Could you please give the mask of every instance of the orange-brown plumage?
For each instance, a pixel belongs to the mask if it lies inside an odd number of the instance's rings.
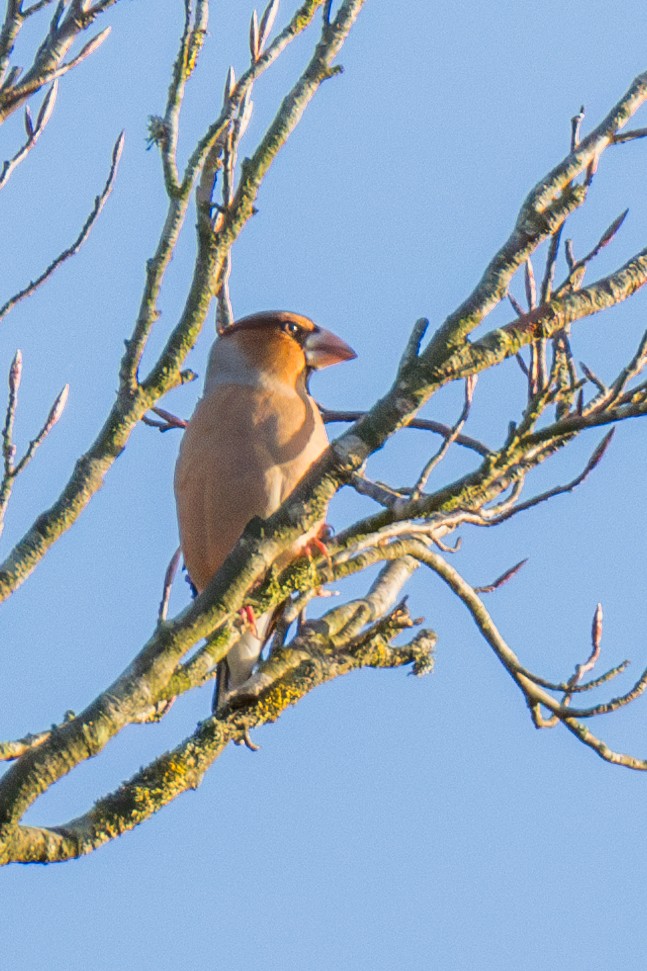
[[[199,592],[213,577],[253,517],[265,518],[275,511],[325,448],[328,440],[320,414],[306,387],[307,371],[356,356],[349,346],[305,317],[285,312],[268,312],[240,320],[214,342],[209,361],[204,393],[185,432],[176,468],[175,489],[182,551],[189,576]],[[228,655],[229,689],[247,679],[263,645],[263,625],[259,624],[259,638],[247,633]],[[298,547],[286,555],[285,562],[298,552]]]

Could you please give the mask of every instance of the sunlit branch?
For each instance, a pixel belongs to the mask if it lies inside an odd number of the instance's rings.
[[[410,666],[419,675],[430,669],[435,634],[423,629],[405,646],[393,640],[414,625],[403,598],[405,584],[421,563],[443,580],[469,611],[478,629],[521,692],[538,728],[561,724],[604,759],[636,769],[647,768],[645,761],[612,751],[581,723],[633,703],[647,690],[647,672],[626,692],[599,704],[575,708],[572,699],[619,676],[626,662],[592,678],[601,653],[601,607],[593,624],[591,653],[566,681],[552,681],[523,667],[478,596],[496,591],[515,576],[525,560],[482,587],[471,586],[436,550],[454,554],[460,550],[459,527],[496,525],[581,485],[600,462],[612,436],[606,435],[577,477],[521,501],[530,473],[587,429],[647,415],[647,382],[639,379],[647,362],[647,337],[612,382],[575,363],[569,337],[572,325],[633,295],[647,280],[647,249],[606,277],[583,288],[584,269],[614,239],[625,215],[617,218],[583,259],[577,260],[572,242],[564,240],[568,277],[557,287],[554,278],[566,219],[584,203],[602,151],[621,140],[620,129],[647,98],[647,75],[641,75],[602,123],[582,140],[582,112],[572,122],[570,153],[527,196],[509,239],[491,260],[475,290],[427,340],[429,321],[417,320],[395,371],[394,384],[367,412],[323,412],[324,420],[355,422],[326,451],[276,512],[263,521],[253,520],[207,588],[175,618],[167,617],[172,580],[180,561],[176,552],[167,571],[158,618],[152,618],[150,638],[115,681],[81,712],[48,731],[0,744],[0,757],[15,761],[0,780],[0,862],[65,860],[90,851],[145,820],[188,788],[193,788],[231,740],[251,744],[248,732],[275,719],[319,684],[357,668]],[[248,34],[249,62],[239,78],[230,68],[220,107],[215,106],[183,169],[178,164],[182,107],[207,34],[208,0],[184,0],[184,17],[163,115],[151,119],[150,136],[160,153],[168,206],[156,248],[148,262],[138,314],[121,363],[117,397],[104,425],[52,507],[41,514],[0,567],[0,600],[11,594],[84,510],[140,420],[166,431],[188,424],[157,405],[161,395],[196,376],[182,369],[215,300],[217,329],[222,332],[233,320],[228,291],[232,246],[253,214],[262,181],[321,85],[341,69],[334,63],[364,0],[307,0],[272,40],[278,0],[252,15]],[[261,614],[276,609],[281,614],[271,650],[243,686],[186,740],[151,763],[77,819],[53,828],[20,826],[24,814],[53,783],[104,749],[124,727],[165,717],[175,697],[208,682],[242,631],[241,609]],[[76,0],[57,6],[49,30],[25,76],[9,67],[12,46],[24,19],[49,5],[38,0],[26,11],[10,0],[0,34],[0,62],[6,61],[0,108],[6,115],[50,78],[80,63],[106,36],[103,31],[69,60],[71,43],[117,0]],[[515,423],[506,416],[496,449],[464,434],[477,375],[515,356],[524,373],[524,401]],[[321,14],[309,60],[258,140],[242,154],[254,83],[312,23]],[[144,377],[139,368],[159,316],[159,295],[194,198],[197,212],[197,253],[178,319],[158,340],[162,348]],[[439,433],[443,442],[412,483],[384,484],[370,477],[365,464],[404,427]],[[331,498],[346,484],[384,507],[333,536],[320,558],[295,557],[286,567],[286,554],[324,518]],[[65,398],[59,396],[40,432],[17,461],[13,432],[20,375],[20,356],[12,364],[2,437],[1,514],[6,507],[13,483],[60,415]],[[313,599],[337,592],[324,587],[370,571],[380,572],[364,596],[338,601],[320,617],[306,620],[305,609]],[[417,415],[443,386],[464,380],[465,403],[453,427]],[[472,333],[507,294],[516,272],[523,272],[526,310],[510,295],[516,319],[481,336]],[[423,491],[453,443],[470,450],[477,466],[457,480]],[[27,141],[5,168],[6,180],[45,125],[49,104],[34,121],[26,114]],[[82,243],[112,185],[121,146],[117,143],[107,186],[68,257]],[[59,257],[40,278],[5,304],[0,316],[38,287],[64,261]],[[545,241],[547,251],[544,271],[535,278],[536,250]]]
[[[51,508],[41,516],[0,566],[0,601],[10,595],[32,571],[51,546],[76,520],[103,482],[105,475],[126,444],[134,427],[161,395],[192,377],[180,371],[184,358],[197,338],[211,304],[213,283],[229,249],[252,214],[253,200],[271,162],[296,126],[304,110],[322,82],[334,72],[330,63],[342,46],[361,8],[363,0],[347,0],[340,7],[334,24],[318,44],[313,58],[288,96],[242,175],[232,213],[225,230],[215,237],[199,223],[199,251],[184,310],[159,359],[146,380],[140,385],[137,373],[137,365],[151,328],[158,316],[157,301],[163,277],[172,256],[186,215],[192,181],[185,176],[182,196],[169,200],[169,210],[155,255],[147,264],[147,277],[139,316],[120,368],[120,391],[101,432],[89,450],[80,458],[66,487]],[[297,34],[309,24],[321,1],[312,0],[300,8],[287,27],[254,65],[254,71],[260,74]],[[198,149],[186,172],[203,161]]]
[[[636,698],[647,690],[647,671],[643,674],[630,692],[606,704],[580,710],[570,709],[555,700],[536,681],[527,676],[516,655],[502,637],[483,603],[470,585],[441,557],[428,550],[422,553],[420,557],[452,590],[466,606],[481,634],[522,692],[531,710],[540,706],[548,709],[553,717],[547,721],[540,718],[536,723],[543,728],[559,722],[597,752],[603,759],[635,769],[647,771],[647,761],[613,751],[577,720],[615,711]]]

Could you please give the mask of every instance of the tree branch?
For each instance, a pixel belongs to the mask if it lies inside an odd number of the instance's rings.
[[[112,190],[117,173],[119,163],[123,149],[125,134],[121,131],[113,148],[108,178],[100,194],[96,196],[94,204],[79,234],[72,244],[60,253],[41,274],[5,302],[0,308],[0,321],[20,302],[34,293],[45,283],[62,264],[77,253],[88,237],[93,226],[101,213]]]

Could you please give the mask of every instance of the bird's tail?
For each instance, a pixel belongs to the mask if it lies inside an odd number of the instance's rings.
[[[242,634],[230,650],[226,657],[218,664],[216,683],[213,702],[213,710],[218,711],[223,705],[227,699],[228,695],[235,691],[249,679],[258,660],[264,645],[271,633],[276,617],[276,611],[272,610],[255,619],[255,631],[249,630]]]

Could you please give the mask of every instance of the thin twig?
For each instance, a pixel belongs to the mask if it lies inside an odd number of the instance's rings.
[[[526,312],[523,309],[521,305],[510,291],[508,291],[507,296],[510,303],[518,317],[525,316]]]
[[[15,478],[22,473],[26,467],[31,461],[36,451],[40,446],[60,419],[68,399],[69,385],[66,384],[59,393],[50,409],[46,420],[35,438],[31,440],[23,456],[16,464],[12,474]]]
[[[156,140],[160,147],[166,188],[171,198],[180,192],[180,178],[177,165],[177,148],[179,132],[180,113],[187,81],[195,67],[198,55],[208,28],[209,6],[208,0],[199,0],[194,13],[192,0],[185,0],[185,21],[177,55],[173,68],[164,116],[160,126],[160,137]]]
[[[113,186],[124,143],[123,131],[119,136],[113,148],[110,168],[107,180],[102,191],[96,198],[93,207],[78,236],[72,244],[59,254],[45,270],[34,280],[4,303],[0,308],[0,321],[19,303],[30,296],[44,284],[63,263],[76,254],[87,238],[93,226],[101,212],[109,196]]]
[[[598,390],[602,395],[606,395],[608,388],[583,361],[580,361],[580,367],[585,376]]]
[[[349,481],[349,485],[356,490],[359,494],[367,496],[386,508],[392,508],[396,503],[401,502],[404,498],[403,494],[380,482],[375,482],[368,479],[363,475],[359,473],[353,473]]]
[[[37,0],[28,8],[23,10],[23,15],[25,19],[40,11],[42,9],[54,2],[54,0]]]
[[[177,416],[158,406],[151,408],[152,412],[159,416],[161,422],[144,415],[141,419],[143,423],[149,426],[158,428],[162,433],[174,429],[185,430],[188,424],[188,421]]]
[[[25,143],[11,159],[6,161],[0,173],[0,189],[4,188],[16,168],[27,156],[37,143],[51,117],[56,99],[58,82],[54,81],[48,92],[38,113],[35,126],[33,125],[29,109],[25,108],[25,119],[28,137]]]
[[[544,274],[541,287],[541,295],[540,300],[541,304],[545,304],[551,299],[553,287],[556,265],[564,223],[562,223],[551,237],[546,262]]]
[[[16,447],[13,441],[13,430],[22,372],[22,355],[19,349],[15,353],[10,369],[8,381],[9,393],[2,435],[3,473],[0,482],[0,535],[4,526],[4,518],[15,480],[15,463]]]
[[[472,375],[465,380],[464,397],[464,402],[462,410],[456,423],[438,450],[424,466],[412,491],[412,500],[416,501],[422,493],[432,472],[442,461],[452,444],[456,441],[464,426],[469,416],[472,404],[474,391],[478,376]]]
[[[420,354],[422,342],[429,328],[429,320],[426,318],[419,318],[415,323],[400,360],[398,368],[398,374],[401,374],[409,368],[414,361],[416,361]]]
[[[107,27],[85,44],[79,53],[69,61],[52,68],[39,71],[31,71],[26,74],[20,84],[3,90],[0,100],[0,122],[4,121],[6,117],[21,106],[34,94],[44,86],[60,78],[77,67],[97,50],[104,42],[111,32],[111,28]]]
[[[484,594],[493,592],[499,589],[511,580],[523,567],[529,560],[525,558],[507,570],[491,583],[487,585],[477,586],[473,588],[476,593]]]
[[[546,688],[551,691],[563,693],[581,693],[589,691],[601,686],[607,683],[625,671],[630,664],[630,660],[625,660],[596,678],[584,683],[573,685],[566,682],[553,682],[525,669],[521,669],[524,676],[532,680],[540,686]]]
[[[612,404],[616,402],[630,381],[639,374],[640,374],[647,364],[647,332],[646,330],[640,341],[637,349],[634,355],[627,365],[621,370],[614,382],[610,385],[608,400],[604,402],[605,405]]]
[[[165,574],[162,596],[158,612],[158,621],[162,622],[166,620],[173,582],[177,572],[181,558],[181,548],[178,547],[171,558],[167,567]]]
[[[586,267],[604,248],[612,242],[623,224],[630,210],[625,209],[607,228],[593,248],[581,260],[574,260],[571,240],[568,252],[569,273],[566,280],[559,288],[558,293],[570,289],[576,289],[580,287],[584,278]]]
[[[485,525],[497,525],[518,514],[556,497],[570,492],[582,484],[599,463],[603,457],[614,435],[614,429],[612,429],[604,437],[595,449],[582,472],[566,484],[553,487],[517,505],[486,520]]]
[[[578,113],[571,118],[571,152],[575,151],[580,142],[580,135],[581,125],[584,119],[585,113],[584,105],[582,105]]]
[[[534,721],[537,727],[551,727],[558,721],[608,761],[641,771],[647,771],[647,761],[613,751],[577,720],[611,712],[630,703],[647,690],[647,672],[645,672],[628,693],[607,703],[587,709],[577,710],[562,706],[535,681],[527,677],[516,655],[503,638],[484,605],[473,589],[447,562],[429,550],[421,551],[420,558],[449,585],[466,606],[484,638],[525,696]],[[541,715],[540,706],[546,708],[552,715],[547,720]]]
[[[639,129],[635,129],[624,132],[619,132],[615,134],[612,140],[612,144],[620,144],[641,138],[647,137],[647,128],[641,128]]]
[[[357,410],[335,410],[327,409],[319,405],[324,423],[334,423],[338,422],[353,423],[365,416],[368,412]],[[447,438],[452,435],[452,428],[442,423],[428,419],[413,418],[403,426],[409,429],[429,431]],[[456,443],[485,457],[491,454],[491,449],[480,441],[469,436],[458,434],[455,439]]]
[[[14,741],[0,742],[0,762],[4,762],[13,761],[20,758],[26,753],[37,747],[48,739],[51,735],[51,730],[47,730],[38,733],[28,734],[22,738]]]
[[[567,683],[567,689],[562,699],[562,705],[567,706],[570,702],[572,688],[580,684],[583,676],[594,668],[600,657],[601,651],[601,643],[603,627],[603,612],[601,603],[598,602],[594,615],[591,632],[592,649],[590,654],[586,661],[576,666],[574,673]]]

